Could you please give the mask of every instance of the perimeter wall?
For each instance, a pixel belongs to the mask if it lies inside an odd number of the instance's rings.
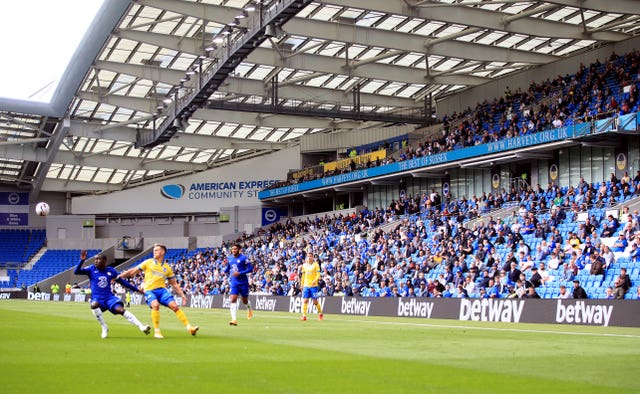
[[[324,297],[319,299],[325,314],[366,316],[409,317],[431,319],[449,319],[463,321],[473,321],[519,323],[571,324],[599,326],[615,326],[640,327],[640,303],[636,300],[560,300],[484,299],[377,298],[341,297]],[[285,296],[249,295],[255,311],[301,313],[302,298]],[[50,293],[16,292],[0,292],[0,299],[23,299],[43,301],[74,302],[88,302],[90,297],[84,294],[58,295],[54,297]],[[229,297],[221,295],[198,295],[189,297],[187,305],[193,308],[215,309],[229,308]],[[143,304],[143,296],[140,294],[132,294],[132,304]],[[309,313],[315,313],[315,308],[310,304]]]

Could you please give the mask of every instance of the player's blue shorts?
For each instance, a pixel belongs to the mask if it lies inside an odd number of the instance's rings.
[[[231,284],[230,289],[230,294],[233,295],[239,295],[242,297],[247,297],[249,293],[249,287],[248,282],[246,283],[235,283]]]
[[[303,287],[302,296],[303,299],[307,299],[309,298],[313,299],[317,299],[318,291],[318,287]]]
[[[97,302],[101,311],[109,310],[113,314],[115,314],[115,309],[118,304],[124,306],[122,301],[118,296],[112,295],[107,297],[92,298],[90,303]]]
[[[152,301],[157,300],[161,305],[168,306],[170,303],[175,301],[173,295],[165,288],[158,288],[153,290],[145,291],[145,296],[147,304],[151,306]]]

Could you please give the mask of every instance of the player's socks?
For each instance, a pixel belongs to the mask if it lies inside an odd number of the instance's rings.
[[[302,311],[303,317],[307,317],[306,316],[308,309],[308,301],[304,301],[303,304]]]
[[[143,330],[145,326],[130,312],[129,311],[125,311],[123,315],[128,321],[135,325],[140,329]]]
[[[108,330],[108,327],[105,321],[104,321],[102,312],[99,307],[91,310],[97,320],[101,325],[103,329],[103,331],[104,333],[104,330]]]
[[[237,315],[238,303],[237,301],[230,304],[230,312],[232,321],[237,321]]]
[[[152,310],[151,313],[151,318],[153,326],[155,330],[159,330],[160,316],[160,314],[159,310]]]
[[[190,325],[187,317],[183,310],[179,309],[179,310],[175,312],[176,315],[178,319],[182,322],[185,327],[187,327]]]
[[[251,303],[249,300],[246,305],[247,309],[247,319],[250,320],[251,320],[253,316],[253,312],[252,308]]]
[[[316,301],[315,305],[319,315],[322,315],[323,313],[322,308],[319,301]]]

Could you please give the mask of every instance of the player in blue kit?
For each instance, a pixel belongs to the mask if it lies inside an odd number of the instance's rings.
[[[242,296],[242,301],[245,305],[247,309],[247,318],[250,320],[253,316],[251,304],[248,298],[249,290],[249,286],[247,274],[253,272],[253,267],[251,263],[247,261],[246,256],[240,253],[241,247],[238,243],[231,247],[231,256],[227,256],[228,264],[224,270],[230,279],[230,308],[231,318],[230,325],[237,326],[238,295]]]
[[[102,327],[102,339],[107,338],[109,329],[103,318],[102,312],[108,310],[115,315],[122,315],[130,322],[135,325],[145,334],[149,334],[151,329],[149,325],[144,325],[130,312],[125,310],[123,302],[111,291],[111,284],[114,280],[127,288],[137,292],[141,291],[129,282],[121,278],[117,278],[118,272],[112,267],[107,266],[107,258],[102,254],[95,255],[95,265],[82,268],[87,256],[87,250],[81,250],[80,261],[74,272],[75,275],[88,275],[91,287],[92,297],[90,306],[94,315]]]

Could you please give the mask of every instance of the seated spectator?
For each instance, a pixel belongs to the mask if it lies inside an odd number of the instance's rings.
[[[546,268],[546,266],[545,262],[540,262],[538,272],[541,277],[541,281],[543,286],[546,286],[546,284],[553,281],[554,277],[550,275]]]
[[[457,286],[456,291],[455,298],[468,298],[468,295],[462,285],[458,285],[460,286]]]
[[[561,261],[561,259],[557,251],[553,250],[548,261],[549,268],[553,270],[558,269],[560,265]]]
[[[533,234],[535,230],[535,226],[532,221],[528,218],[526,218],[525,221],[524,225],[521,227],[520,232],[520,233],[524,235]]]
[[[640,260],[640,249],[637,244],[635,240],[631,245],[631,249],[630,254],[631,261],[635,262],[639,262]]]
[[[604,275],[604,259],[602,259],[595,253],[590,256],[590,275]]]
[[[583,287],[580,286],[580,281],[574,278],[573,282],[574,286],[573,293],[573,298],[576,299],[587,299],[588,297],[587,293],[586,292]]]
[[[626,293],[632,285],[630,278],[627,272],[626,268],[622,267],[620,275],[616,279],[614,283],[615,289],[615,299],[624,299]]]
[[[567,291],[566,286],[562,285],[560,285],[559,288],[559,294],[558,298],[561,299],[568,299],[572,298],[572,294],[571,293]]]
[[[451,291],[451,285],[452,284],[448,283],[445,285],[445,289],[440,296],[443,298],[453,298],[453,294]]]
[[[540,297],[538,293],[536,292],[536,288],[532,286],[527,289],[527,293],[523,296],[523,298],[532,299],[540,299]]]
[[[542,278],[538,271],[538,268],[534,266],[534,267],[531,268],[532,274],[529,280],[535,289],[536,288],[542,286],[543,283]]]
[[[493,277],[489,282],[489,286],[490,287],[486,288],[487,298],[500,298],[500,293],[498,287],[495,283]]]
[[[517,268],[517,263],[513,262],[511,262],[509,271],[506,276],[507,276],[509,282],[507,283],[513,284],[519,279],[522,272]]]
[[[623,233],[620,233],[618,237],[612,246],[613,246],[612,250],[614,253],[619,252],[624,252],[628,244],[626,239]]]
[[[470,297],[474,298],[477,296],[476,291],[476,285],[474,281],[472,280],[473,278],[469,274],[465,279],[465,281],[463,287],[465,291],[469,298]]]
[[[569,281],[573,280],[578,273],[579,271],[574,259],[572,259],[569,263],[565,264],[564,265],[563,281]]]
[[[388,297],[392,296],[392,292],[390,288],[387,286],[387,282],[385,280],[381,281],[380,286],[377,292],[376,291],[376,296],[381,297]]]
[[[520,279],[518,279],[513,286],[513,292],[518,298],[522,298],[527,292],[527,287],[526,287],[524,282]],[[511,291],[509,289],[508,294],[511,294]]]
[[[581,246],[581,242],[576,233],[571,232],[569,235],[569,236],[568,240],[574,250],[579,250]]]
[[[612,237],[615,233],[617,229],[618,225],[618,221],[612,216],[614,215],[609,214],[605,223],[603,232],[601,234],[602,237]]]
[[[611,186],[617,185],[619,183],[619,179],[616,176],[614,172],[611,172],[610,175],[610,179],[609,181]]]
[[[526,271],[531,269],[534,268],[535,264],[533,260],[531,255],[527,255],[527,256],[523,258],[520,262],[520,268],[522,272],[526,272]]]
[[[585,255],[583,254],[581,250],[577,250],[576,253],[577,259],[576,257],[575,263],[579,270],[581,270],[585,269],[586,265],[590,263],[590,262],[589,258]]]
[[[605,295],[605,299],[609,300],[611,299],[615,299],[615,296],[613,288],[609,286],[610,287],[607,287]]]

